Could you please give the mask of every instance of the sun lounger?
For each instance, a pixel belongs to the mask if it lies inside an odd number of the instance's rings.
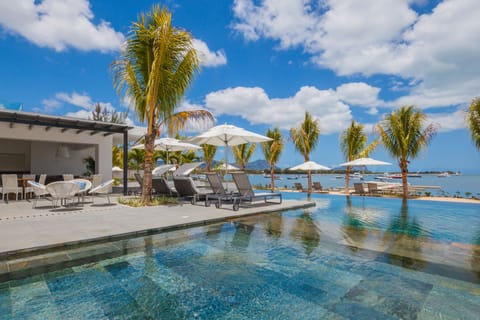
[[[305,189],[304,189],[302,184],[298,182],[294,183],[294,186],[296,190],[301,192],[305,192]]]
[[[191,177],[174,177],[173,179],[175,188],[178,194],[181,204],[183,199],[190,199],[191,203],[195,205],[197,201],[205,200],[208,193],[200,190],[196,187],[194,182]]]
[[[254,192],[247,175],[243,172],[232,172],[231,174],[238,190],[239,196],[235,197],[233,202],[233,208],[236,212],[238,210],[240,205],[244,202],[252,202],[262,200],[266,203],[268,203],[270,199],[276,198],[280,199],[278,203],[282,202],[282,193],[256,193]]]
[[[377,183],[367,183],[368,193],[370,195],[380,195],[384,193],[384,192],[379,189]]]
[[[313,192],[320,193],[328,193],[328,191],[324,189],[323,188],[323,187],[320,182],[313,182]]]
[[[152,179],[152,188],[155,190],[155,194],[157,195],[174,196],[178,196],[177,191],[170,187],[166,179],[162,177],[157,177]]]
[[[199,166],[203,164],[205,162],[195,162],[191,163],[185,163],[175,170],[173,174],[174,177],[187,176],[194,170]]]
[[[223,202],[228,202],[232,203],[235,197],[237,197],[241,194],[232,192],[227,192],[225,189],[218,173],[206,173],[206,176],[212,190],[213,194],[206,194],[205,206],[209,206],[211,200],[216,200],[215,204],[216,208],[220,208]]]
[[[363,186],[363,183],[354,183],[354,190],[353,194],[358,194],[364,196],[366,194],[365,190]]]

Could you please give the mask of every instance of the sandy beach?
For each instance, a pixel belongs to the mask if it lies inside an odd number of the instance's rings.
[[[453,197],[443,197],[433,196],[427,197],[423,196],[425,197],[419,197],[409,198],[409,200],[438,201],[447,202],[462,203],[466,203],[479,204],[480,206],[480,199],[465,198]],[[345,196],[345,193],[337,191],[329,191],[328,194],[334,195]],[[397,198],[399,197],[393,196],[384,195],[380,197]],[[351,195],[354,196],[360,196],[358,195]]]

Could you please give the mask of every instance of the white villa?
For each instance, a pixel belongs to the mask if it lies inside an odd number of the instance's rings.
[[[96,166],[95,173],[103,174],[103,180],[112,179],[112,144],[122,144],[124,149],[124,163],[127,163],[127,159],[129,136],[129,130],[134,128],[125,125],[101,122],[74,118],[55,116],[33,113],[0,109],[0,173],[17,173],[46,174],[50,176],[60,176],[65,173],[81,176],[86,172],[86,165],[82,160],[90,156],[94,158]],[[123,174],[124,193],[127,193],[127,174],[126,169]]]

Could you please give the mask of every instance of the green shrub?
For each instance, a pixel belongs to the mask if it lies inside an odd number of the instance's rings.
[[[153,197],[150,206],[169,205],[171,205],[178,204],[178,199],[173,197],[159,196],[157,197]],[[121,204],[127,205],[133,207],[142,207],[146,204],[142,202],[140,197],[127,197],[125,198],[119,198],[118,201]]]

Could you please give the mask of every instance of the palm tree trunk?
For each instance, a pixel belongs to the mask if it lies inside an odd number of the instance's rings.
[[[142,191],[142,202],[147,204],[151,203],[152,197],[151,199],[152,180],[153,158],[154,149],[155,131],[154,132],[145,136],[145,158],[144,173]]]
[[[271,180],[271,191],[273,194],[275,186],[274,181],[275,180],[274,177],[274,166],[271,166],[270,170]]]
[[[401,164],[402,178],[402,185],[403,193],[402,198],[404,202],[408,199],[408,186],[407,175],[408,171],[407,162],[405,159]]]
[[[350,194],[349,191],[349,180],[350,170],[351,170],[350,166],[347,166],[346,168],[345,185],[345,192],[347,196]]]

